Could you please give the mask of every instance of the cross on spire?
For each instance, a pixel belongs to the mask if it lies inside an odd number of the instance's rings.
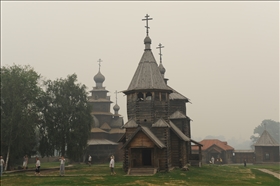
[[[159,56],[160,54],[160,63],[162,63],[162,57],[161,48],[165,48],[164,47],[160,42],[158,46],[160,46],[155,48],[160,50]]]
[[[117,90],[114,92],[116,96],[116,105],[117,103],[117,95],[119,92]]]
[[[149,33],[148,29],[150,28],[148,25],[148,21],[153,19],[148,17],[150,17],[147,13],[144,20],[143,18],[142,21],[146,21],[146,27],[145,25],[146,29],[147,37],[148,35],[148,31]]]
[[[97,62],[99,63],[99,70],[100,72],[101,62],[103,62],[100,58]]]

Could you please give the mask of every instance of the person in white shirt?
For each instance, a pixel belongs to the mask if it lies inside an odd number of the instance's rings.
[[[115,162],[114,160],[114,156],[112,154],[111,159],[109,165],[109,166],[111,169],[111,175],[115,175],[116,174],[114,170],[114,166]]]
[[[4,164],[5,163],[2,156],[0,156],[0,176],[2,176]]]
[[[40,175],[40,161],[38,157],[36,158],[36,162],[35,167],[36,165],[35,175],[38,175],[36,174]]]
[[[60,162],[60,176],[64,176],[65,172],[65,159],[62,155],[60,159],[59,158]]]
[[[91,166],[91,163],[92,159],[91,155],[89,155],[88,160],[88,165]]]

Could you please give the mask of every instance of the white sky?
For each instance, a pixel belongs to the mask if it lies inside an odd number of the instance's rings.
[[[20,64],[25,65],[29,64],[39,73],[47,79],[66,78],[69,74],[77,73],[79,82],[87,86],[90,91],[95,84],[93,78],[98,72],[98,59],[102,58],[101,71],[106,78],[103,84],[109,92],[111,100],[115,102],[114,90],[122,91],[127,89],[144,51],[143,41],[146,35],[145,22],[141,21],[147,13],[154,19],[149,22],[152,51],[159,64],[159,52],[156,48],[160,42],[163,46],[163,64],[166,69],[165,77],[169,79],[168,84],[173,88],[190,99],[192,104],[187,103],[187,114],[192,120],[192,137],[203,138],[208,135],[249,139],[255,127],[259,125],[265,118],[279,121],[279,2],[273,2],[143,2],[66,2],[5,2],[1,1],[1,61],[2,65]],[[127,122],[126,107],[126,98],[121,92],[118,96],[118,104],[121,108],[119,112]]]

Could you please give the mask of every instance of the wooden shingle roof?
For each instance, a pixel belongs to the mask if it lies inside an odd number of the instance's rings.
[[[108,123],[107,124],[106,122],[102,124],[100,128],[104,130],[110,130],[111,128]]]
[[[151,125],[153,126],[151,127],[169,127],[169,125],[166,121],[161,118],[155,123]]]
[[[106,139],[89,139],[88,141],[88,145],[117,145],[119,144]]]
[[[133,77],[129,86],[127,90],[123,91],[124,93],[135,90],[143,90],[141,89],[147,90],[151,90],[155,89],[160,90],[167,90],[171,92],[172,92],[171,88],[168,87],[165,82],[161,74],[155,59],[151,50],[145,50],[140,61]]]
[[[182,132],[177,126],[170,121],[169,124],[172,130],[175,134],[177,134],[178,137],[185,141],[190,141],[190,138],[188,137],[184,134]]]
[[[142,126],[143,127],[139,127],[130,137],[123,146],[122,148],[124,148],[133,140],[137,133],[141,131],[145,134],[146,134],[147,137],[152,140],[157,147],[163,149],[161,148],[166,148],[166,147],[152,132],[149,128]]]
[[[177,110],[176,112],[175,112],[171,115],[170,115],[169,119],[183,119],[187,118],[183,113]]]
[[[134,128],[138,127],[138,124],[132,119],[131,119],[126,123],[124,124],[123,128]]]
[[[268,130],[264,130],[264,131],[260,137],[254,145],[255,146],[280,146],[278,142],[275,140],[273,138],[267,131]]]
[[[173,92],[169,94],[169,99],[172,100],[178,100],[176,99],[182,100],[186,100],[184,101],[189,102],[189,99],[178,92],[169,86],[167,86],[171,89],[172,89]]]

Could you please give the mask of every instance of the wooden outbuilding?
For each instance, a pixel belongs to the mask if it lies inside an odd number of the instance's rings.
[[[279,143],[269,134],[267,130],[264,130],[264,131],[260,137],[254,145],[255,149],[256,163],[264,163],[275,162],[279,162]]]

